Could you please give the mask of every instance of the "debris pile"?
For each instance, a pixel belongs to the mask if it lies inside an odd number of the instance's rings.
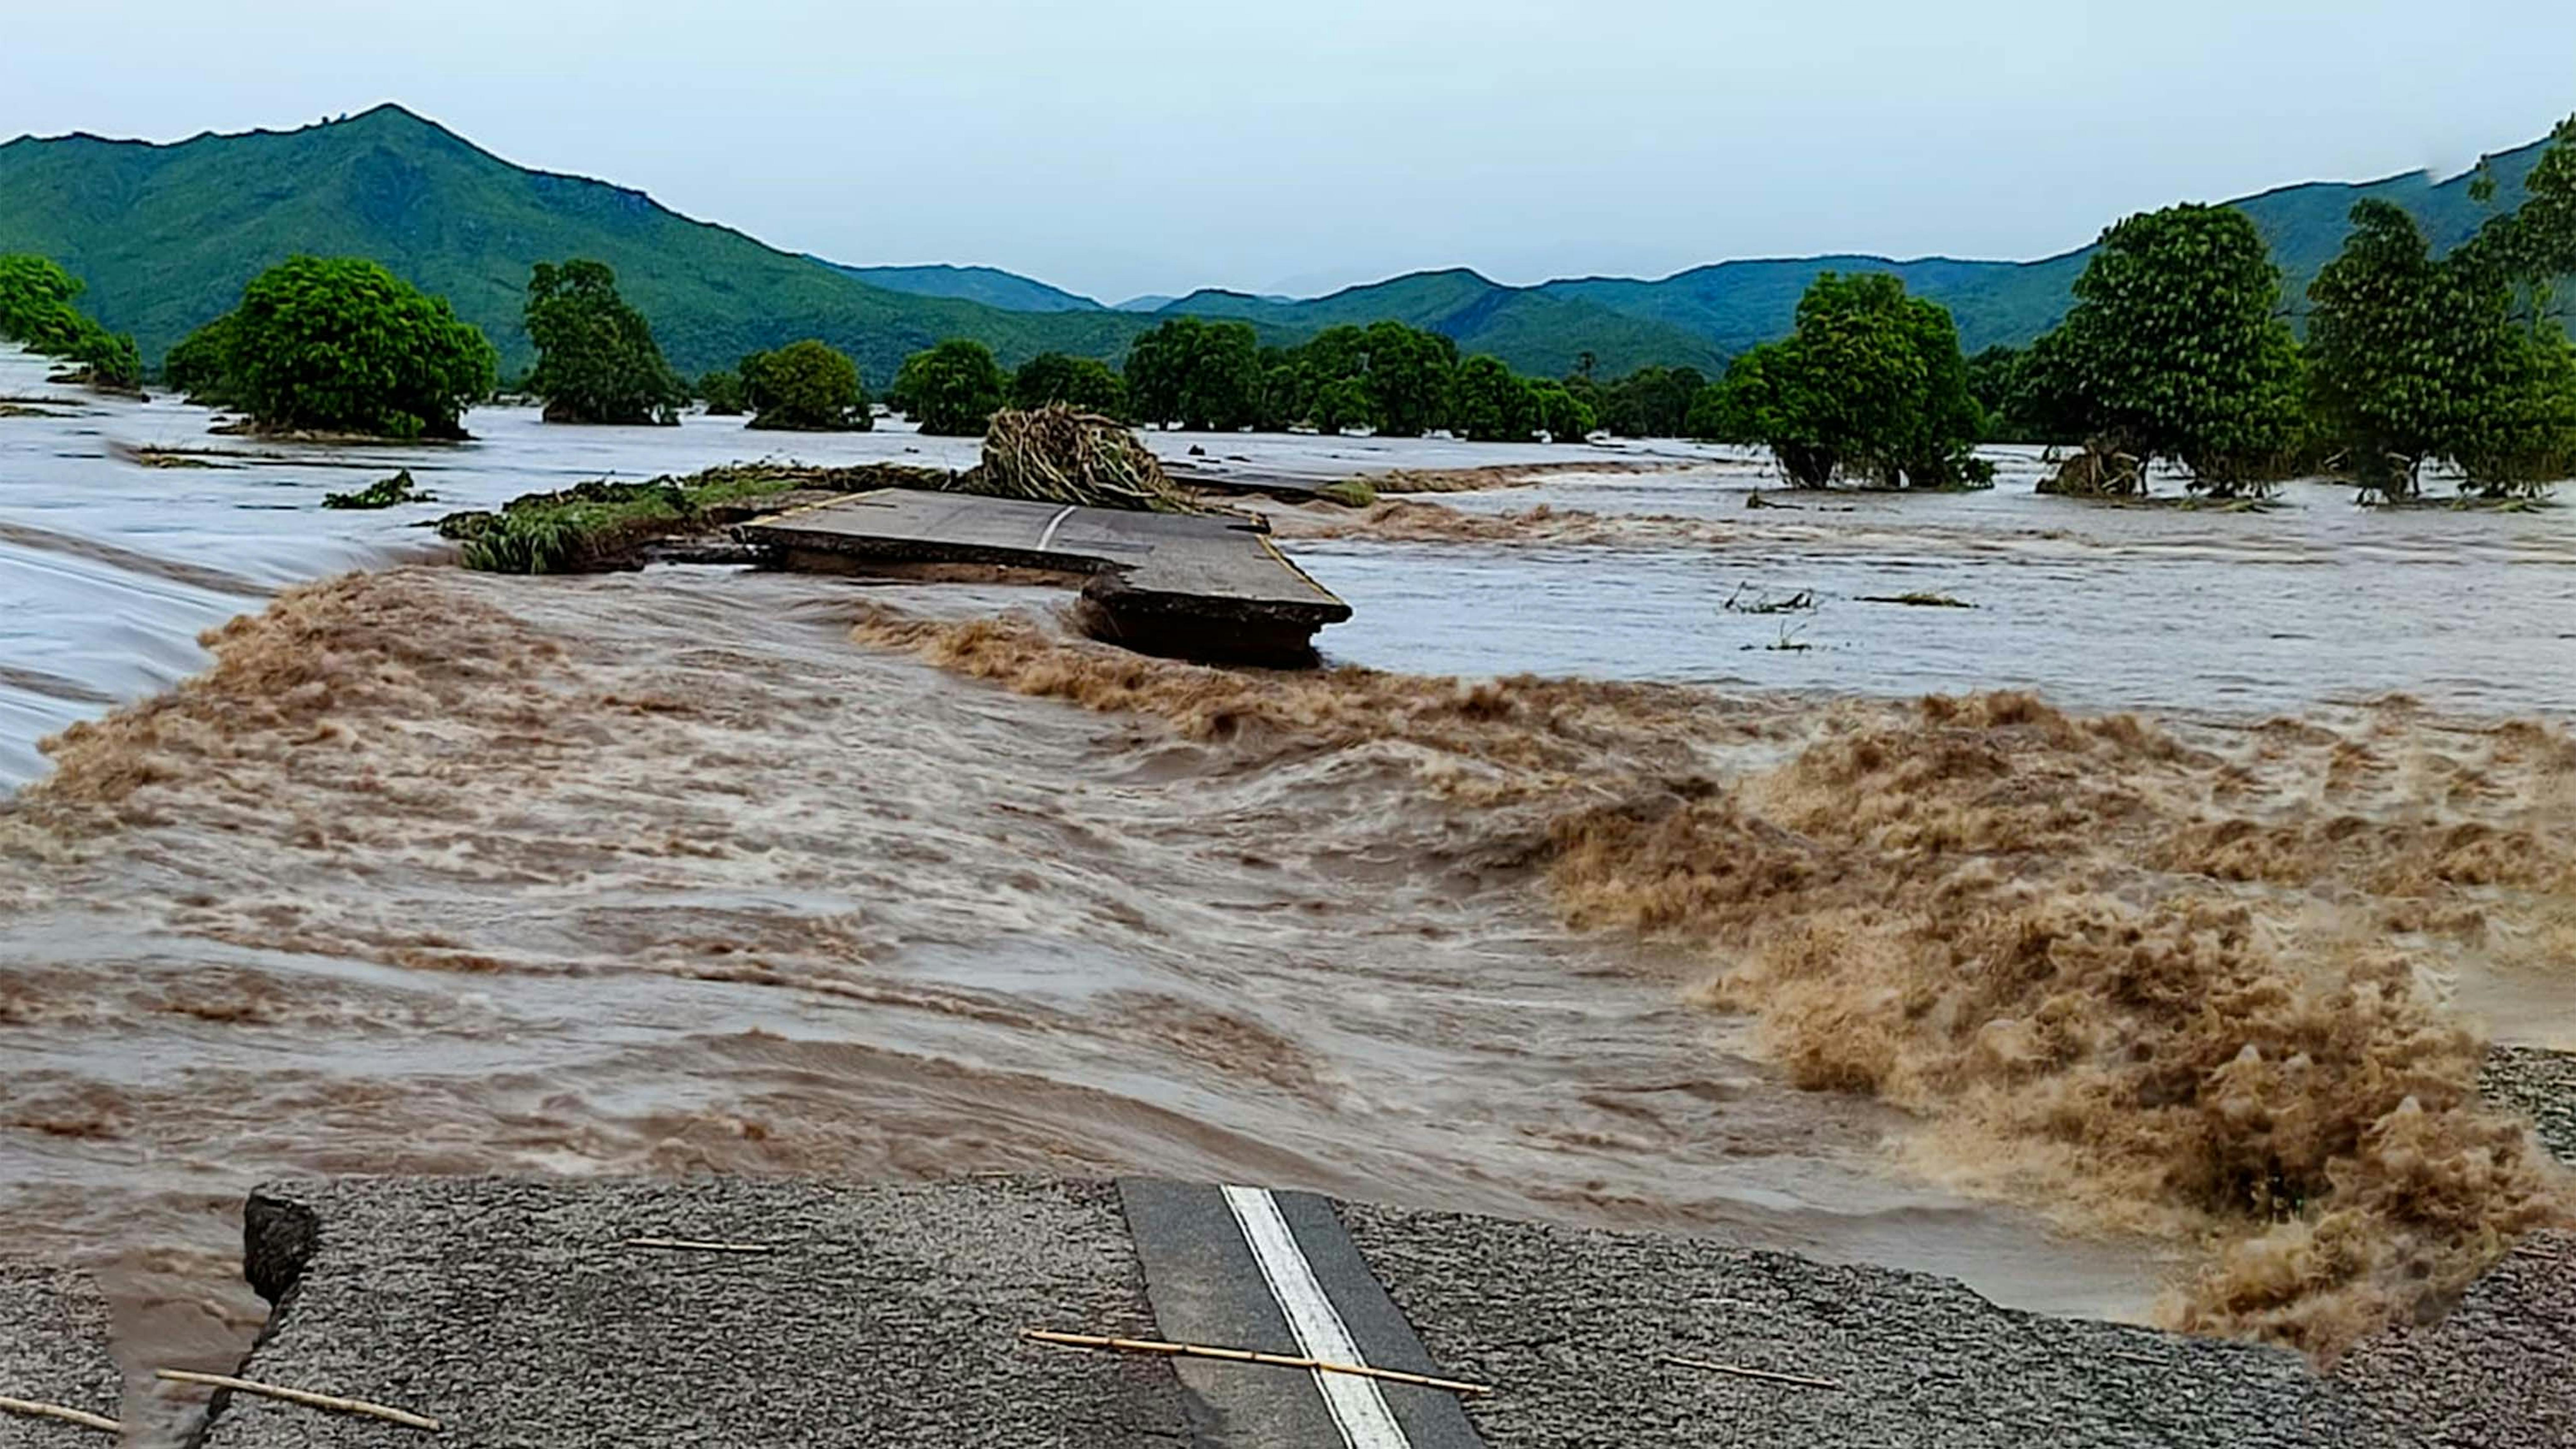
[[[984,441],[980,466],[961,476],[953,486],[958,492],[1105,508],[1172,513],[1203,511],[1164,471],[1159,461],[1128,428],[1112,419],[1059,404],[1028,411],[1004,410],[993,415]]]

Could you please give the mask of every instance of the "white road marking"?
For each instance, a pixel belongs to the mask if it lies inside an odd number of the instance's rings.
[[[1221,1189],[1305,1358],[1363,1366],[1364,1358],[1285,1221],[1274,1196],[1265,1189],[1227,1185]],[[1319,1372],[1312,1375],[1349,1449],[1410,1449],[1410,1442],[1394,1418],[1376,1380]]]
[[[1037,551],[1043,553],[1049,549],[1058,530],[1062,524],[1075,510],[1075,506],[1068,505],[1052,518],[1044,530],[1037,545]]]

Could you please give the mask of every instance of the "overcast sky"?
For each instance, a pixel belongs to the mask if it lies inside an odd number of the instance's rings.
[[[1150,0],[676,4],[653,0],[442,0],[442,4],[89,2],[9,5],[0,46],[0,137],[79,130],[168,141],[209,129],[286,128],[395,99],[517,163],[611,179],[781,246],[857,263],[996,264],[1108,300],[1206,285],[1306,293],[1421,268],[1466,264],[1507,282],[1592,273],[1655,276],[1722,258],[1835,251],[2032,258],[2085,244],[2116,215],[2185,198],[2216,199],[2296,181],[2463,167],[2479,153],[2536,138],[2576,107],[2576,15],[2568,0],[2129,0],[1822,0],[1761,4],[1714,0]]]

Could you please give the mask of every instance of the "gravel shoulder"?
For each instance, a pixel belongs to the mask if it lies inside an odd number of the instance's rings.
[[[123,1377],[110,1352],[108,1308],[87,1275],[71,1269],[0,1261],[0,1396],[54,1405],[115,1419],[118,1413]],[[95,1449],[110,1438],[95,1429],[0,1410],[0,1449]]]
[[[278,1308],[241,1376],[371,1400],[442,1420],[441,1444],[964,1444],[1058,1449],[1188,1444],[1188,1421],[1176,1381],[1162,1362],[1068,1352],[1022,1341],[1027,1326],[1150,1337],[1154,1323],[1112,1184],[984,1181],[852,1189],[795,1181],[578,1181],[390,1179],[264,1186],[247,1208],[248,1274]],[[218,1400],[201,1442],[208,1449],[351,1446],[419,1449],[416,1429],[236,1395]],[[745,1248],[649,1246],[654,1239]]]
[[[2576,1166],[2576,1054],[2530,1047],[2492,1046],[2479,1085],[2488,1099],[2530,1115],[2540,1139],[2560,1161]]]
[[[1433,1354],[1451,1372],[1500,1387],[1468,1410],[1488,1444],[1571,1446],[1695,1445],[1912,1446],[2373,1446],[2407,1442],[2375,1425],[2368,1404],[2285,1351],[2001,1309],[1951,1280],[1878,1268],[1830,1265],[1708,1242],[1344,1204],[1348,1230]],[[1673,1364],[1674,1357],[1815,1382],[1794,1382]]]

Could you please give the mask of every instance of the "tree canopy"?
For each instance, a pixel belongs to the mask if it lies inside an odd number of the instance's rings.
[[[2230,207],[2184,205],[2128,218],[2109,229],[2073,289],[2076,302],[2060,325],[2035,343],[2028,364],[2039,405],[2099,442],[2099,450],[2176,463],[2190,472],[2194,489],[2224,494],[2267,482],[2285,466],[2298,437],[2300,380],[2297,348],[2281,310],[2280,273],[2252,220]]]
[[[576,259],[559,266],[541,261],[533,267],[524,314],[526,329],[540,356],[526,387],[544,401],[547,422],[594,424],[676,424],[689,390],[665,360],[646,319],[619,295],[613,270],[600,262]]]
[[[1550,442],[1580,442],[1596,429],[1597,421],[1590,403],[1576,396],[1567,383],[1539,380],[1530,384],[1535,426],[1546,433]]]
[[[1453,375],[1448,413],[1450,430],[1469,441],[1528,441],[1537,425],[1537,402],[1530,385],[1495,357],[1479,355],[1460,362]]]
[[[1060,403],[1088,412],[1121,419],[1127,417],[1127,390],[1123,377],[1098,359],[1072,357],[1057,351],[1036,355],[1018,369],[1011,382],[1010,406],[1025,411]]]
[[[192,402],[209,407],[230,407],[235,405],[227,391],[234,316],[228,313],[201,326],[169,351],[162,366],[162,381]]]
[[[1687,436],[1690,411],[1709,382],[1696,368],[1648,365],[1605,385],[1600,385],[1601,399],[1594,404],[1599,427],[1617,436],[1635,438],[1667,438]]]
[[[1719,383],[1705,390],[1686,420],[1694,433],[1714,440],[1762,445],[1771,449],[1787,477],[1798,486],[1821,487],[1846,474],[1885,487],[1951,487],[1988,481],[1992,469],[1970,456],[1985,426],[1947,309],[1907,294],[1900,279],[1885,273],[1842,275],[1821,273],[1800,300],[1794,333],[1784,341],[1761,345],[1737,358]]]
[[[983,343],[953,338],[908,358],[901,368],[891,394],[892,403],[917,422],[922,432],[936,435],[975,436],[983,433],[991,416],[1005,405],[1010,381]]]
[[[75,363],[92,384],[125,390],[139,387],[142,379],[140,356],[131,336],[111,333],[75,305],[85,286],[48,258],[31,255],[0,255],[0,339],[20,344],[31,351]]]
[[[2365,199],[2353,208],[2344,249],[2311,284],[2307,375],[2311,414],[2321,442],[2365,491],[2401,498],[2420,493],[2422,469],[2438,459],[2456,463],[2470,488],[2493,495],[2528,490],[2576,468],[2576,359],[2549,305],[2551,289],[2576,265],[2576,119],[2562,126],[2527,178],[2528,199],[2518,212],[2493,218],[2466,244],[2437,259],[2411,215],[2384,200]]]
[[[746,408],[742,376],[736,371],[719,369],[705,372],[696,383],[694,391],[710,416],[732,416],[742,414]]]
[[[754,414],[747,426],[759,430],[812,431],[869,431],[874,425],[859,370],[851,358],[817,339],[806,339],[769,352],[757,352],[745,357],[739,367],[744,399]]]
[[[426,296],[373,261],[297,256],[259,275],[245,288],[241,305],[220,327],[200,331],[204,351],[187,364],[200,375],[220,378],[219,391],[264,429],[340,431],[396,438],[460,437],[464,409],[492,394],[497,354],[479,329],[457,320],[444,299]]]
[[[1136,340],[1130,351],[1125,371],[1130,406],[1140,422],[1204,431],[1236,431],[1256,422],[1260,374],[1259,343],[1251,324],[1237,321],[1212,322],[1186,316],[1169,319]]]

